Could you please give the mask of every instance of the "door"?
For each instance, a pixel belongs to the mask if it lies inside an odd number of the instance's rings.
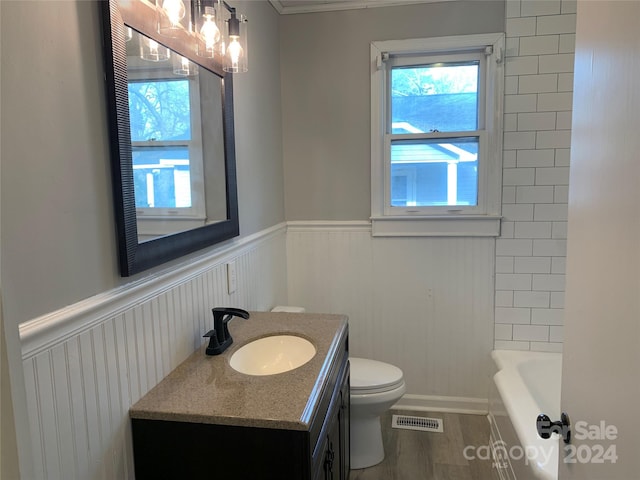
[[[559,476],[560,480],[621,479],[628,480],[640,478],[640,415],[637,410],[640,400],[640,99],[638,79],[640,75],[640,1],[578,1],[572,144],[570,180],[564,353],[563,358],[562,407],[572,419],[573,443],[560,454]]]

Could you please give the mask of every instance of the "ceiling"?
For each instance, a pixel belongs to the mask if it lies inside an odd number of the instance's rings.
[[[377,7],[423,3],[434,3],[440,1],[452,1],[450,0],[268,0],[280,14],[289,14],[308,13],[330,11],[368,8]]]

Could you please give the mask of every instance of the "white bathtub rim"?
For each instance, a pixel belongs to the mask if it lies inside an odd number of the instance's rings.
[[[517,350],[492,350],[491,356],[500,371],[501,370],[507,367],[515,366],[516,363],[520,363],[527,360],[536,359],[543,359],[554,358],[562,361],[562,353],[554,352],[545,352]]]
[[[529,462],[535,476],[541,480],[557,480],[560,438],[557,434],[553,434],[551,438],[547,440],[541,439],[537,434],[535,426],[535,419],[540,412],[539,407],[530,394],[528,389],[518,370],[518,364],[529,360],[554,358],[561,362],[562,354],[558,353],[521,351],[495,350],[491,354],[499,370],[494,376],[494,381],[522,447],[531,447],[537,452],[548,452],[550,447],[554,447],[548,462]]]

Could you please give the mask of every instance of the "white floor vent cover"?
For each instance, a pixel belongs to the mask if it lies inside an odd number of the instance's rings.
[[[424,417],[400,415],[393,415],[392,420],[392,427],[395,428],[424,431],[435,432],[443,432],[443,424],[442,419]]]

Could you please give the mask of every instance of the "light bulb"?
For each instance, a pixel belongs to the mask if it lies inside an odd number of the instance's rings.
[[[150,38],[148,42],[149,44],[149,52],[153,55],[157,56],[158,54],[158,46],[157,42],[151,39]]]
[[[180,55],[174,56],[174,64],[173,73],[180,76],[184,76],[197,75],[196,66],[190,62],[190,60]]]
[[[204,39],[206,48],[208,50],[212,49],[217,42],[219,41],[221,36],[220,31],[215,21],[215,17],[211,14],[206,13],[204,16],[205,19],[201,28],[200,33]]]
[[[246,50],[247,46],[246,39],[246,25],[244,31],[241,31],[240,24],[246,24],[246,19],[243,16],[237,17],[235,9],[232,8],[231,17],[228,21],[228,35],[229,43],[226,47],[225,56],[225,60],[223,70],[230,73],[238,73],[247,71],[246,64],[247,54]]]
[[[239,37],[235,36],[231,36],[231,41],[227,48],[227,54],[230,60],[230,65],[234,72],[238,70],[238,64],[239,60],[243,54],[243,49],[238,40]]]
[[[170,58],[170,54],[169,50],[165,47],[159,44],[155,41],[146,37],[141,40],[140,46],[141,58],[145,60],[156,62],[165,61]]]
[[[185,6],[182,0],[164,0],[162,7],[164,9],[171,24],[174,27],[178,26],[180,21],[184,18],[186,11]]]

